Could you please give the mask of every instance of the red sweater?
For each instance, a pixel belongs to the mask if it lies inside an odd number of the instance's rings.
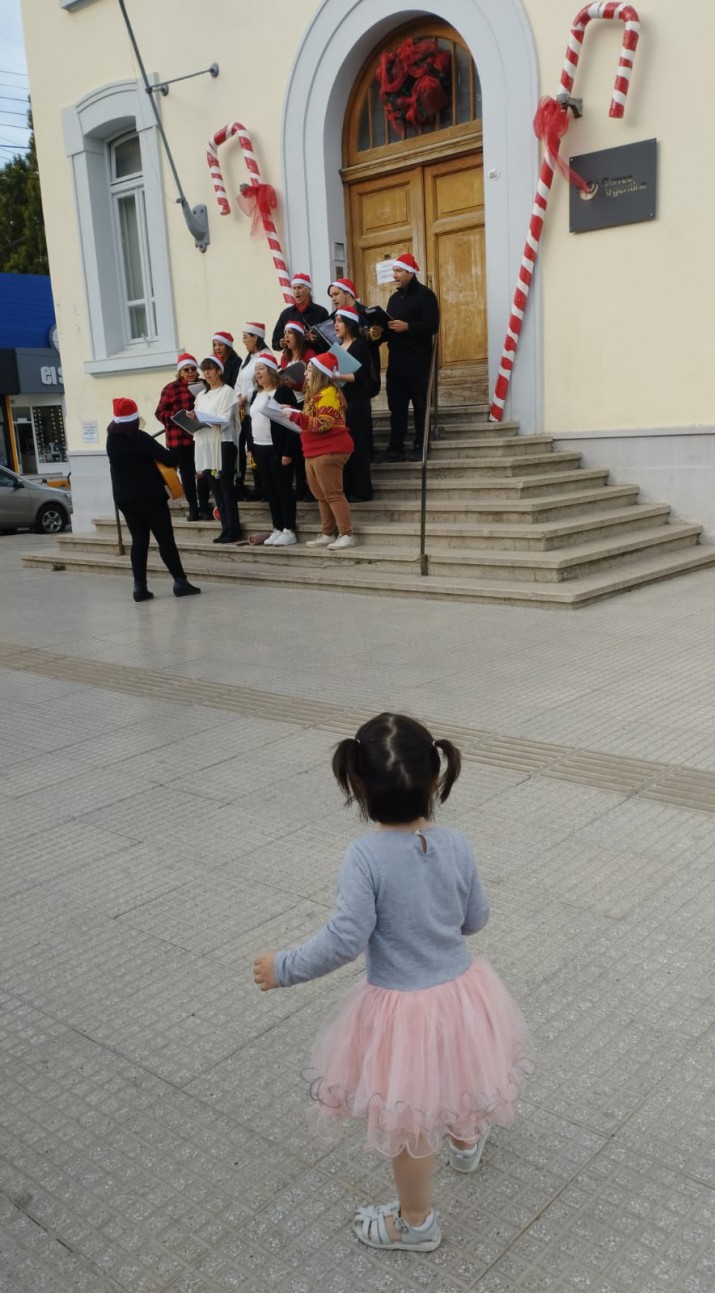
[[[333,387],[325,387],[313,400],[306,400],[303,411],[293,415],[293,419],[301,430],[301,439],[305,459],[328,454],[353,453],[354,444],[345,421],[344,404],[338,391]]]

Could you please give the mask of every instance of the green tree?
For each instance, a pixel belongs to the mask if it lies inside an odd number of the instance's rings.
[[[28,154],[16,156],[0,170],[0,272],[43,274],[49,273],[35,141],[31,113],[27,114],[31,132]]]

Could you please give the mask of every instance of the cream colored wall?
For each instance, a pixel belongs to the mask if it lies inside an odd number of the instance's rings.
[[[179,344],[200,355],[210,352],[212,331],[227,328],[239,339],[245,319],[264,319],[270,332],[284,304],[264,232],[250,237],[250,221],[237,210],[233,195],[249,177],[237,141],[229,142],[218,153],[232,205],[231,215],[220,217],[206,160],[207,139],[227,121],[242,120],[250,130],[263,178],[280,190],[280,128],[284,87],[295,48],[306,21],[307,5],[275,0],[267,24],[265,8],[233,0],[213,0],[209,6],[172,0],[127,5],[147,71],[169,79],[219,63],[221,75],[215,80],[208,75],[172,86],[168,98],[159,97],[160,112],[189,204],[207,203],[212,243],[204,255],[196,249],[175,201],[175,188],[169,168],[164,165],[164,191]],[[82,450],[81,421],[98,420],[101,444],[115,394],[135,397],[151,431],[159,427],[152,417],[160,389],[173,374],[161,370],[110,377],[90,377],[83,372],[83,363],[92,358],[70,164],[65,151],[60,112],[97,86],[140,76],[116,0],[98,0],[70,14],[55,0],[24,0],[23,12],[51,270],[66,385],[69,449]]]
[[[609,119],[608,111],[624,26],[618,21],[592,21],[586,34],[573,94],[584,99],[584,118],[572,124],[561,149],[565,157],[655,137],[658,141],[658,204],[656,221],[580,235],[568,233],[568,186],[560,176],[555,180],[540,256],[544,298],[545,373],[545,428],[550,431],[690,426],[715,423],[715,328],[711,320],[714,277],[711,249],[715,192],[715,171],[711,164],[715,95],[711,69],[715,16],[708,0],[690,0],[685,14],[669,0],[636,0],[642,31],[623,120]],[[570,24],[579,8],[572,0],[529,0],[526,5],[538,42],[542,93],[556,95]]]
[[[715,21],[707,0],[690,0],[686,23],[670,0],[643,0],[642,34],[624,120],[610,120],[608,110],[623,30],[620,22],[593,22],[587,32],[574,93],[584,99],[585,119],[573,123],[561,151],[568,155],[654,137],[659,139],[659,199],[657,221],[577,236],[568,233],[568,185],[556,177],[539,259],[544,311],[545,429],[552,432],[701,425],[715,422],[715,362],[710,308],[713,280],[710,234],[715,203],[715,173],[710,161],[715,92],[708,64]],[[250,128],[265,180],[281,189],[280,138],[283,91],[296,48],[316,4],[275,0],[270,9],[236,0],[214,0],[209,7],[169,0],[129,6],[148,71],[170,78],[219,62],[222,74],[179,84],[159,104],[189,203],[209,205],[212,243],[205,256],[196,251],[174,199],[173,181],[165,166],[166,209],[180,345],[205,352],[214,327],[228,327],[238,335],[244,318],[264,318],[270,329],[283,303],[264,235],[250,238],[248,221],[238,212],[219,217],[205,160],[206,138],[228,120],[241,119]],[[87,418],[107,423],[113,394],[134,394],[149,422],[165,372],[92,379],[83,373],[88,331],[70,167],[64,151],[60,111],[103,83],[139,75],[115,0],[97,0],[72,14],[53,1],[24,0],[23,8],[53,282],[66,380],[70,446],[81,448],[80,421]],[[556,94],[570,24],[578,8],[573,0],[525,0],[538,50],[543,93]],[[247,175],[236,143],[219,151],[230,195]]]

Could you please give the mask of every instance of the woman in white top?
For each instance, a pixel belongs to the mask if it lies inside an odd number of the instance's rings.
[[[271,352],[265,351],[259,354],[255,370],[256,389],[250,407],[252,452],[260,473],[266,500],[269,504],[274,530],[265,543],[274,546],[291,546],[296,544],[296,502],[292,487],[293,463],[300,450],[299,435],[276,422],[272,422],[264,410],[270,397],[280,404],[297,407],[294,392],[281,383],[277,361]]]
[[[235,390],[223,382],[223,362],[214,354],[203,360],[200,367],[208,389],[196,396],[194,415],[199,422],[204,415],[222,420],[215,424],[199,428],[195,434],[195,459],[197,472],[202,472],[209,480],[221,521],[221,532],[212,542],[227,543],[239,541],[242,535],[238,509],[235,475],[236,471],[238,433],[234,419]]]
[[[255,391],[254,377],[256,363],[259,352],[265,348],[265,324],[261,322],[247,322],[244,326],[242,340],[247,353],[241,364],[235,386],[237,398],[237,414],[240,425],[238,445],[238,500],[246,498],[245,489],[248,469],[247,454],[250,423],[247,416],[249,403]],[[255,479],[255,499],[262,497],[262,487],[259,479]]]

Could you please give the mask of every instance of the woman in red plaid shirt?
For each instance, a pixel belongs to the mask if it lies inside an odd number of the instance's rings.
[[[185,352],[178,355],[177,364],[177,378],[163,388],[155,414],[158,421],[164,426],[166,445],[177,457],[180,476],[189,508],[188,521],[201,521],[203,512],[207,518],[211,517],[208,487],[200,490],[204,482],[200,480],[198,489],[205,494],[200,506],[197,488],[194,442],[193,437],[172,422],[173,415],[182,410],[194,410],[195,397],[189,389],[189,383],[196,383],[199,379],[198,365],[194,356]]]

